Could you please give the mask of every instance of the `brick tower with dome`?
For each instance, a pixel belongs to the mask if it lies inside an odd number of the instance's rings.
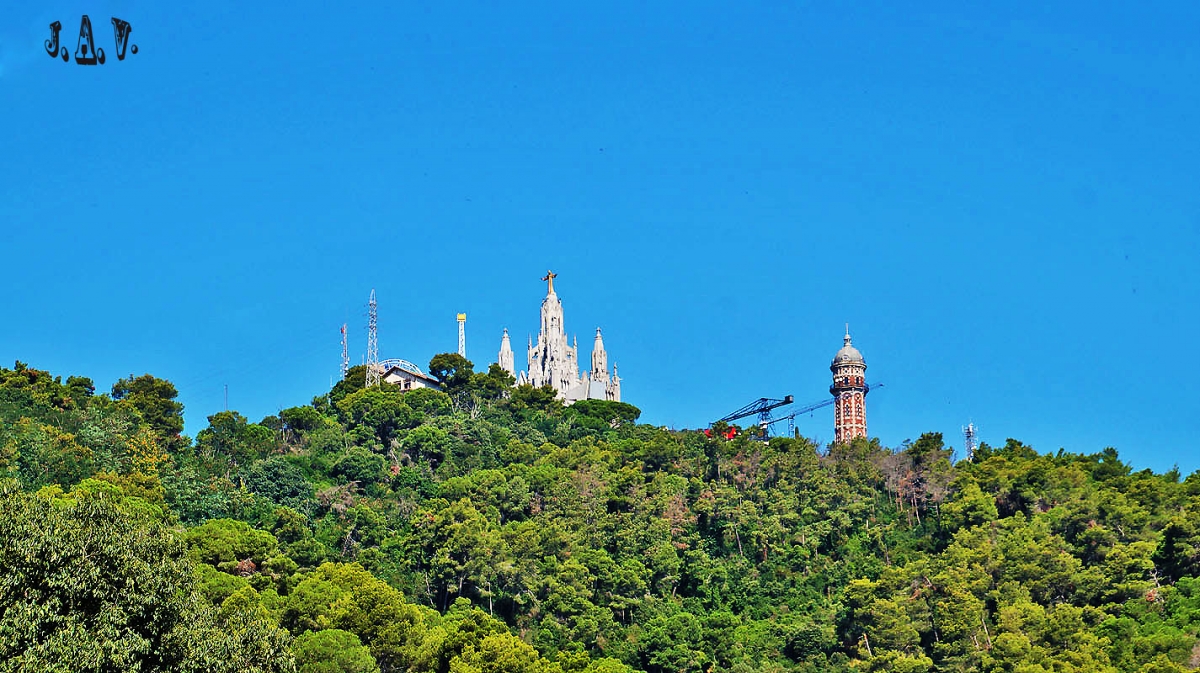
[[[833,383],[829,389],[835,400],[835,443],[848,443],[858,437],[867,437],[867,430],[865,410],[865,397],[869,390],[865,377],[866,363],[861,353],[853,347],[847,324],[843,346],[834,357],[830,368],[833,374]]]

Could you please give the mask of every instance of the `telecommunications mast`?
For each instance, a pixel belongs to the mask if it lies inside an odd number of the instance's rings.
[[[349,361],[347,337],[347,325],[344,323],[341,328],[341,345],[342,349],[341,360],[341,376],[344,381],[348,373],[349,365]]]
[[[972,422],[963,428],[964,440],[964,449],[966,452],[968,461],[972,460],[978,445],[977,442],[977,431]]]
[[[366,362],[366,387],[370,388],[380,385],[381,381],[378,357],[377,326],[377,306],[375,292],[372,288],[368,306],[368,338]]]

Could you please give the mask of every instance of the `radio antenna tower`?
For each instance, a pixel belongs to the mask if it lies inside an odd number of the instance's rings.
[[[972,422],[963,428],[964,440],[964,448],[966,452],[968,462],[972,459],[978,446],[977,441],[977,431]]]
[[[377,324],[377,307],[375,290],[372,289],[368,306],[368,338],[366,362],[366,387],[370,388],[380,385],[380,375],[378,359]]]
[[[341,377],[343,380],[348,376],[349,362],[347,335],[347,325],[344,323],[341,328],[341,344],[342,348],[341,361]]]
[[[458,329],[458,354],[465,358],[465,331],[466,313],[457,313]]]

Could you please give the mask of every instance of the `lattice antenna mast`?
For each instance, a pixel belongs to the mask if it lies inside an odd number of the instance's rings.
[[[343,380],[348,376],[349,362],[350,362],[348,353],[347,330],[347,325],[344,323],[341,328],[341,345],[342,349],[341,358],[341,376]]]
[[[381,384],[378,357],[377,324],[377,307],[375,290],[372,289],[368,306],[368,338],[366,362],[366,388],[376,387]]]
[[[458,354],[465,358],[465,331],[466,313],[457,313],[458,331]]]
[[[972,460],[977,447],[977,431],[972,422],[963,428],[964,440],[964,448],[966,452],[968,461]]]

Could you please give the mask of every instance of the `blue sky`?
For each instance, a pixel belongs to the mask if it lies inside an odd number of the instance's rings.
[[[0,17],[0,232],[5,272],[0,301],[0,360],[93,377],[102,389],[127,374],[149,372],[178,384],[190,435],[224,402],[255,420],[321,394],[338,373],[340,326],[348,322],[353,362],[365,353],[365,305],[371,288],[378,292],[381,355],[416,361],[456,348],[456,312],[467,312],[468,354],[480,370],[495,359],[503,327],[519,351],[537,324],[545,270],[554,269],[567,323],[587,352],[597,325],[644,421],[698,428],[760,396],[823,400],[846,321],[868,362],[868,380],[887,383],[868,397],[869,432],[892,446],[931,430],[961,448],[960,427],[973,419],[989,444],[1014,436],[1042,451],[1094,452],[1112,445],[1139,468],[1200,470],[1200,369],[1194,349],[1200,302],[1200,6],[1195,3],[978,4],[944,3],[524,3],[499,9],[495,3],[164,3],[74,0],[19,4]],[[54,20],[73,54],[82,13],[89,15],[108,62],[91,68],[51,59],[42,48]],[[130,21],[138,54],[115,59],[111,16]],[[804,418],[799,430],[826,443],[833,435],[829,407]]]

